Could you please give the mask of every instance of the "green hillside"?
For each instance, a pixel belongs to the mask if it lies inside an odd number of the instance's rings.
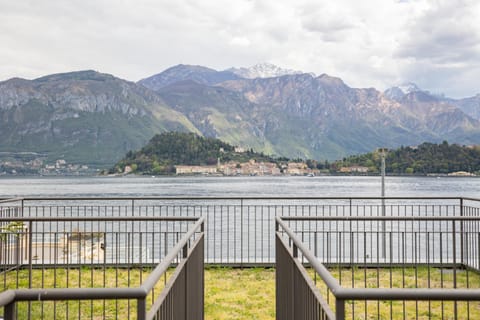
[[[222,163],[230,161],[246,162],[252,159],[257,161],[274,162],[288,162],[289,158],[274,158],[251,150],[244,152],[235,152],[235,147],[218,139],[202,137],[194,133],[172,132],[166,132],[153,137],[148,144],[138,151],[129,151],[123,159],[110,169],[110,173],[123,173],[126,166],[130,166],[136,174],[170,174],[175,172],[174,165],[215,165],[219,159]],[[463,171],[480,174],[480,146],[471,147],[449,144],[446,141],[440,144],[424,143],[416,147],[405,147],[389,150],[386,157],[386,173],[397,175],[412,174],[416,175],[437,174],[446,174],[459,171]],[[310,159],[305,161],[309,168],[315,168],[326,172],[337,173],[342,167],[361,166],[368,167],[370,173],[378,173],[380,169],[380,155],[375,151],[369,153],[352,156],[331,162],[319,162]],[[297,163],[303,159],[295,159]]]
[[[69,163],[87,165],[94,167],[107,168],[117,161],[129,150],[140,148],[156,133],[174,130],[198,132],[194,125],[184,116],[166,105],[156,94],[141,86],[109,75],[91,71],[81,71],[69,73],[52,75],[34,80],[11,79],[0,83],[0,152],[38,152],[46,155],[47,162],[52,163],[59,159],[64,159]]]
[[[168,132],[156,135],[140,150],[135,152],[131,151],[109,171],[112,173],[119,173],[124,172],[126,166],[130,166],[134,172],[142,174],[169,174],[175,172],[174,165],[215,165],[219,159],[221,162],[233,161],[245,162],[251,159],[259,161],[274,161],[274,159],[260,153],[256,153],[252,150],[245,152],[235,152],[235,147],[229,144],[213,138],[205,138],[193,133],[175,132]]]
[[[445,140],[442,144],[424,143],[416,147],[403,147],[389,151],[386,158],[386,172],[392,174],[413,174],[420,175],[432,173],[443,174],[460,171],[473,172],[471,173],[480,172],[480,146],[470,147],[454,144],[449,144]],[[372,152],[366,154],[351,156],[340,161],[334,162],[333,167],[339,168],[357,165],[369,167],[371,171],[379,171],[380,162],[378,153]]]

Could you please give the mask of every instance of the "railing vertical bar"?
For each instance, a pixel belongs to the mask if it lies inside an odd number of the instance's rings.
[[[453,245],[452,243],[453,251],[453,286],[456,290],[457,286],[457,256],[456,239],[457,235],[456,234],[456,224],[454,219],[452,219],[452,239]],[[457,301],[454,301],[454,319],[457,320],[458,318],[458,310]]]
[[[244,205],[243,203],[243,199],[244,198],[240,199],[240,266],[243,267],[244,260],[243,255],[243,239],[244,241],[243,230],[244,225],[243,212]]]

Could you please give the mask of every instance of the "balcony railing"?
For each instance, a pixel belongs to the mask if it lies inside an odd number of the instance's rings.
[[[480,319],[480,217],[455,216],[361,217],[331,216],[327,217],[276,217],[277,319],[354,319],[358,318],[395,319],[433,318],[438,319]]]
[[[206,217],[205,263],[238,266],[264,265],[273,266],[275,262],[275,225],[274,221],[277,216],[391,216],[480,216],[480,200],[454,197],[450,198],[380,198],[376,197],[364,198],[322,198],[316,197],[251,198],[186,197],[158,197],[138,198],[24,198],[8,203],[0,203],[0,213],[4,216],[43,217],[191,217]]]
[[[0,305],[4,307],[4,319],[113,319],[203,319],[204,264],[204,217],[28,217],[20,216],[1,219],[0,246],[0,285],[4,291],[0,295]],[[13,211],[4,208],[2,213]]]
[[[281,279],[295,279],[292,283],[277,280],[277,299],[284,299],[277,304],[277,319],[307,319],[311,315],[320,315],[324,318],[365,318],[372,314],[382,318],[420,318],[436,314],[442,319],[452,315],[474,319],[477,315],[480,280],[480,200],[468,198],[375,198],[322,198],[314,197],[292,198],[181,198],[155,197],[149,198],[26,198],[0,202],[1,234],[0,260],[5,291],[11,287],[21,297],[20,283],[26,282],[28,287],[36,281],[35,270],[57,270],[52,274],[39,275],[40,283],[47,284],[47,279],[68,279],[70,288],[74,283],[83,290],[87,285],[80,281],[100,269],[102,289],[110,278],[130,294],[142,286],[147,276],[188,232],[192,217],[205,218],[205,242],[202,262],[233,266],[276,266]],[[138,298],[121,293],[119,297],[105,298],[103,310],[112,309],[136,318]],[[93,302],[86,307],[76,298],[74,304],[42,304],[43,312],[60,306],[63,313],[98,309]],[[29,314],[37,309],[33,300],[15,310]],[[159,292],[174,275],[165,270],[163,285],[158,281],[154,292]],[[180,250],[170,266],[181,265],[184,250]],[[197,228],[192,243],[203,237],[203,232]],[[153,298],[147,298],[146,307],[158,306]],[[296,300],[294,314],[289,302]],[[13,287],[11,283],[4,279],[15,279]],[[95,286],[97,280],[87,280]],[[2,296],[9,299],[11,292]],[[109,307],[110,299],[116,304]],[[125,277],[127,284],[120,283]],[[182,283],[182,275],[177,282]]]

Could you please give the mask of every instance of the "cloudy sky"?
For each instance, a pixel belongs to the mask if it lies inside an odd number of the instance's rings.
[[[472,96],[480,92],[480,1],[474,0],[241,0],[0,0],[0,81],[16,76],[30,79],[47,74],[87,69],[108,73],[133,81],[158,73],[169,67],[180,63],[201,65],[220,70],[232,67],[250,66],[260,62],[270,62],[282,67],[320,74],[324,73],[342,78],[348,85],[355,87],[375,87],[382,90],[392,85],[410,81],[417,83],[421,88],[455,97]]]

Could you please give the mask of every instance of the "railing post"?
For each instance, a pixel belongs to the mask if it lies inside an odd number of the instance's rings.
[[[14,320],[15,310],[15,302],[12,302],[4,306],[4,319],[7,320]]]
[[[345,300],[336,298],[335,304],[336,308],[336,320],[344,320],[345,318]]]
[[[460,199],[460,216],[461,216],[465,215],[463,213],[464,209],[463,200],[465,199],[461,198]]]
[[[456,229],[455,218],[453,218],[452,221],[452,239],[453,253],[452,251],[453,257],[453,287],[456,288],[457,288],[457,257],[456,238]]]
[[[243,267],[243,241],[244,237],[243,232],[243,223],[244,225],[243,216],[243,199],[244,198],[240,199],[241,203],[240,209],[241,207],[241,211],[240,216],[241,214],[240,221],[241,219],[240,224],[240,266]]]
[[[184,268],[185,278],[183,290],[184,306],[184,310],[185,319],[187,320],[188,318],[189,312],[188,312],[190,300],[188,299],[189,295],[188,296],[189,288],[189,272],[190,270],[189,265],[191,261],[191,258],[186,261]],[[187,258],[185,254],[185,251],[189,251],[184,249],[188,246],[184,245],[183,250],[184,258]]]
[[[452,223],[452,230],[453,240],[452,238],[453,244],[453,288],[456,289],[457,287],[457,265],[456,254],[457,256],[456,249],[456,231],[455,218],[453,218]],[[454,312],[453,312],[455,320],[457,319],[458,312],[457,305],[457,301],[454,301]],[[460,221],[461,226],[463,222],[464,221]],[[461,250],[459,251],[462,251],[462,247]]]
[[[29,288],[33,287],[32,286],[32,271],[33,267],[32,263],[33,243],[33,221],[31,220],[29,221],[28,230],[28,253],[29,273]]]
[[[460,262],[464,267],[466,264],[464,260],[464,222],[463,219],[460,223]],[[464,215],[464,211],[463,198],[460,198],[460,216],[463,217]]]
[[[137,301],[137,319],[140,320],[145,320],[146,318],[146,299],[144,298],[138,298]]]
[[[382,258],[385,259],[386,259],[386,221],[384,220],[383,219],[381,223],[382,243]],[[384,217],[386,216],[385,197],[384,192],[384,188],[383,179],[382,181],[382,217]]]
[[[28,230],[28,260],[29,276],[28,274],[29,280],[29,288],[32,288],[32,284],[33,266],[32,262],[33,244],[33,221],[31,220],[29,221]],[[28,317],[30,320],[31,314],[31,303],[29,300],[28,307]]]

